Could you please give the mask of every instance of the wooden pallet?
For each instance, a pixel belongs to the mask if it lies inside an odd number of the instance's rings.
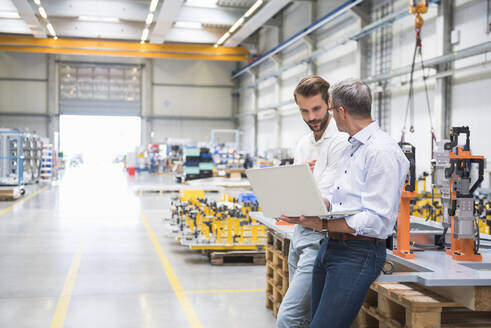
[[[22,188],[18,186],[13,186],[15,187],[0,187],[0,199],[7,200],[15,200],[19,198],[22,194]]]
[[[288,290],[289,282],[288,264],[289,240],[280,236],[269,230],[267,235],[266,258],[266,308],[272,309],[274,317],[276,317],[280,306],[284,296]]]
[[[273,231],[269,229],[268,228],[267,239],[267,245],[268,245],[270,249],[272,249],[280,251],[282,255],[288,257],[289,251],[290,240],[281,236]]]
[[[265,260],[265,251],[231,251],[229,252],[211,252],[209,256],[211,265],[215,265],[264,265],[266,261]]]
[[[415,284],[389,283],[373,283],[368,293],[364,303],[352,327],[366,328],[370,327],[393,328],[400,328],[404,327],[413,328],[468,327],[491,327],[491,312],[480,312],[470,311],[460,306],[456,303],[435,293]]]

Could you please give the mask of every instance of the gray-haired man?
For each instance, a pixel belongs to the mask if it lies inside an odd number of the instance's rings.
[[[371,93],[369,87],[359,80],[349,79],[334,84],[330,90],[329,109],[332,110],[339,130],[348,133],[350,146],[341,154],[334,184],[325,200],[326,207],[333,211],[360,211],[359,213],[339,219],[321,220],[317,217],[302,217],[295,219],[303,226],[322,231],[328,231],[329,241],[321,245],[314,267],[312,287],[312,317],[311,328],[326,327],[350,327],[360,308],[371,284],[380,273],[386,257],[386,238],[392,234],[396,220],[401,192],[410,164],[396,142],[378,127],[371,117]]]

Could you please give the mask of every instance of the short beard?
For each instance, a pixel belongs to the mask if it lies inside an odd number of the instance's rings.
[[[306,120],[305,122],[308,126],[313,132],[318,132],[323,130],[327,126],[329,119],[329,113],[327,112],[325,116],[321,121],[320,127],[316,130],[311,126],[309,122],[310,122],[314,122],[312,121],[307,122]]]

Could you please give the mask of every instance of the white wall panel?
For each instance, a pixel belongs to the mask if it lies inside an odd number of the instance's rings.
[[[19,129],[24,131],[28,131],[36,133],[42,137],[48,137],[48,117],[18,116],[0,116],[0,128],[6,128]]]
[[[458,51],[481,43],[491,41],[491,33],[487,33],[486,5],[486,1],[456,0],[455,5],[454,18],[455,30],[460,32],[460,42],[454,46],[454,50]],[[455,68],[463,67],[468,65],[482,62],[490,59],[489,54],[485,54],[458,61],[454,65]]]
[[[286,116],[282,116],[281,121],[281,147],[291,149],[293,154],[299,139],[309,131],[309,129],[301,117],[300,112]]]
[[[48,59],[47,55],[43,54],[20,53],[8,52],[0,52],[0,78],[19,78],[42,79],[47,79],[47,71]]]
[[[19,113],[47,113],[47,83],[43,82],[15,81],[0,81],[0,112]]]
[[[255,126],[254,122],[255,118],[252,116],[248,116],[239,118],[239,130],[240,132],[239,137],[240,149],[249,153],[253,154],[255,150],[254,149],[254,142]]]
[[[417,175],[420,175],[423,171],[430,172],[431,166],[431,135],[430,122],[427,110],[425,93],[421,87],[415,90],[414,104],[415,102],[414,126],[415,130],[413,134],[409,131],[411,124],[409,114],[406,126],[405,140],[416,147],[416,163]],[[407,92],[393,92],[392,97],[391,106],[392,110],[391,115],[391,135],[395,140],[399,142],[401,138],[405,115],[407,100],[408,99]],[[429,88],[430,104],[433,104],[433,100],[434,88]]]
[[[289,38],[304,28],[312,23],[312,15],[311,10],[312,6],[310,2],[295,2],[283,12],[283,24],[282,39],[285,40]]]
[[[155,59],[153,62],[153,83],[178,84],[205,85],[228,85],[233,86],[233,82],[231,79],[231,73],[235,68],[235,63],[231,62],[205,61],[183,60],[165,60]]]
[[[191,120],[170,120],[156,119],[152,121],[152,131],[154,134],[152,140],[154,142],[165,142],[167,138],[189,139],[195,142],[206,142],[210,140],[210,134],[212,129],[233,129],[233,121],[213,121]]]
[[[231,90],[228,88],[214,88],[161,86],[155,85],[153,89],[153,115],[160,115],[185,116],[227,117],[232,116],[232,103]]]
[[[271,119],[258,120],[258,154],[263,155],[266,150],[271,149],[277,148],[277,134],[278,136],[277,129],[276,118],[269,118]]]
[[[469,126],[471,133],[471,152],[475,155],[484,155],[488,162],[488,169],[490,168],[491,160],[491,148],[488,143],[491,137],[490,126],[491,118],[490,120],[491,111],[490,107],[491,101],[491,76],[488,72],[487,76],[471,81],[460,80],[460,82],[454,81],[452,89],[452,126]]]

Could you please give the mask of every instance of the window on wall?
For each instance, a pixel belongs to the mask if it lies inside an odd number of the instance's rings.
[[[141,65],[133,65],[97,64],[75,63],[64,62],[60,64],[59,72],[60,108],[61,113],[66,114],[95,115],[139,115],[141,106]]]

